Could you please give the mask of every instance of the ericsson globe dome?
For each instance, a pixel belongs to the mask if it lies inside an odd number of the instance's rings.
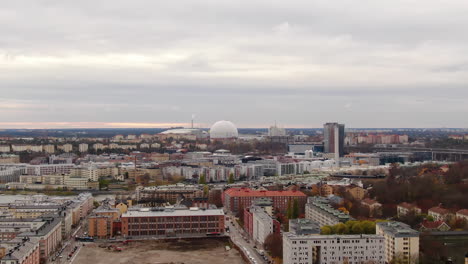
[[[222,120],[224,121],[219,121],[213,124],[209,132],[211,140],[212,139],[230,139],[237,138],[238,136],[238,132],[237,128],[232,122]]]

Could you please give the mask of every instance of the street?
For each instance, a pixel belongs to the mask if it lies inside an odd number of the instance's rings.
[[[253,248],[254,244],[251,242],[249,237],[242,228],[238,225],[233,216],[229,216],[230,220],[226,220],[226,226],[229,227],[230,232],[229,233],[231,239],[249,258],[251,263],[259,264],[262,263],[269,263]],[[246,239],[242,238],[245,237]]]
[[[72,263],[85,243],[76,241],[74,236],[83,236],[87,229],[87,218],[81,220],[79,225],[75,229],[72,233],[68,240],[63,240],[64,243],[61,249],[57,250],[49,259],[48,263],[57,264],[68,264]],[[69,256],[73,252],[70,258]]]

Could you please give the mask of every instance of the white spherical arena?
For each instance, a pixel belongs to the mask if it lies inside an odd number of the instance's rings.
[[[219,121],[213,124],[209,131],[211,140],[212,139],[233,139],[238,138],[238,132],[237,128],[232,122],[222,120],[224,121]]]

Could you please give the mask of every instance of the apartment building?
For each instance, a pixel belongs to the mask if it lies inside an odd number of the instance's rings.
[[[149,236],[172,237],[181,237],[185,236],[194,237],[203,237],[212,234],[220,234],[224,233],[224,213],[222,209],[208,209],[204,210],[199,208],[182,209],[174,208],[143,208],[136,211],[131,209],[121,216],[122,228],[122,235],[127,236]]]
[[[321,226],[330,225],[334,225],[340,223],[344,223],[348,221],[353,219],[351,216],[338,210],[333,208],[330,204],[329,199],[322,197],[315,196],[317,197],[309,197],[305,206],[305,214],[306,218],[316,222]]]
[[[428,210],[428,215],[433,217],[434,219],[434,221],[447,221],[451,216],[450,211],[444,208],[437,206],[438,207],[433,207]]]
[[[59,209],[63,207],[62,206],[54,204],[36,204],[33,203],[29,204],[14,204],[10,205],[8,210],[12,214],[14,218],[36,218],[41,216],[45,214],[55,213],[59,211]]]
[[[35,238],[39,239],[40,258],[44,261],[54,252],[58,249],[62,241],[61,218],[57,215],[52,215],[48,216],[43,216],[38,219],[46,223],[38,229],[34,231],[21,233],[16,237],[25,238]]]
[[[39,239],[33,237],[31,238],[19,238],[13,239],[9,241],[0,243],[0,264],[40,264],[40,248]],[[5,252],[2,254],[1,252]]]
[[[80,143],[82,144],[79,144],[78,148],[79,152],[87,152],[89,147],[88,144],[84,143]]]
[[[169,185],[153,187],[149,187],[142,189],[137,189],[136,196],[138,201],[145,200],[154,200],[159,199],[173,204],[182,199],[191,199],[200,198],[204,197],[204,193],[202,188],[198,186],[192,185],[187,185],[179,184],[177,185]]]
[[[0,157],[0,164],[7,164],[18,163],[20,162],[20,158],[19,155],[9,154],[1,154]]]
[[[245,209],[244,214],[244,227],[247,232],[252,239],[256,242],[262,245],[265,241],[268,236],[273,233],[280,233],[280,229],[281,225],[278,220],[274,216],[273,203],[271,199],[257,199],[251,207]]]
[[[308,197],[303,193],[299,191],[277,191],[255,190],[248,188],[231,188],[224,191],[222,198],[224,207],[228,212],[237,213],[246,208],[251,206],[254,200],[260,198],[270,198],[273,202],[273,208],[281,212],[285,212],[287,209],[289,204],[292,204],[294,200],[297,200],[298,202],[300,213],[303,213],[305,204]]]
[[[418,263],[419,249],[419,232],[415,230],[411,229],[409,225],[399,222],[378,222],[376,225],[376,234],[385,237],[385,247],[386,251],[385,260],[386,263],[390,263],[394,259],[399,259],[400,263]]]
[[[355,264],[368,263],[385,264],[385,240],[383,236],[375,235],[300,235],[293,232],[288,232],[283,234],[283,264],[321,264],[342,263]]]
[[[402,217],[403,217],[411,213],[417,215],[421,214],[422,212],[422,210],[414,204],[404,202],[397,205],[397,214],[399,218]]]
[[[11,148],[10,145],[0,145],[0,152],[6,153],[11,152]]]
[[[47,153],[51,154],[55,153],[55,146],[53,145],[47,145],[43,146],[43,151]]]

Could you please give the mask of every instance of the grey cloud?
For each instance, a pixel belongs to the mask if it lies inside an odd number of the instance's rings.
[[[5,113],[0,122],[28,121],[59,122],[186,122],[195,111],[200,122],[208,124],[219,119],[230,119],[242,126],[266,125],[280,119],[287,126],[317,126],[329,120],[338,120],[356,127],[371,127],[466,126],[467,107],[461,98],[467,98],[468,67],[467,1],[457,0],[441,3],[435,0],[423,1],[350,1],[281,1],[277,0],[237,1],[208,0],[194,1],[159,1],[89,0],[75,1],[41,0],[36,1],[19,0],[3,2],[0,11],[0,99],[9,102],[1,108]],[[433,105],[437,105],[437,112],[433,112]]]

